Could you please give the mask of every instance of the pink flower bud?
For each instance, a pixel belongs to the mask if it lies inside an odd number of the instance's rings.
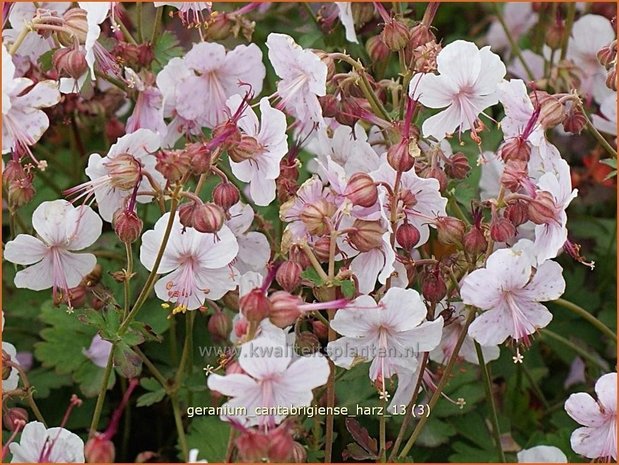
[[[212,15],[208,22],[208,26],[205,30],[205,38],[211,41],[218,41],[226,39],[232,35],[234,23],[226,13],[221,13],[216,15]]]
[[[321,236],[313,245],[313,250],[315,255],[320,262],[326,262],[329,260],[330,250],[330,236]]]
[[[531,154],[531,145],[527,140],[521,137],[515,137],[507,140],[502,144],[498,151],[499,155],[504,162],[515,161],[521,161],[528,162]]]
[[[528,213],[528,206],[526,202],[519,200],[515,202],[508,205],[505,210],[505,217],[509,219],[512,224],[517,227],[525,223],[529,220]]]
[[[424,297],[427,301],[435,303],[439,302],[446,296],[447,290],[446,285],[440,273],[437,269],[435,272],[428,273],[424,278],[422,286],[422,293]]]
[[[287,292],[293,292],[301,283],[302,266],[297,263],[289,260],[282,263],[278,269],[275,278],[278,284]]]
[[[551,98],[546,99],[541,105],[539,116],[539,122],[544,129],[552,128],[562,123],[565,118],[565,112],[563,104],[557,99],[551,96]]]
[[[7,429],[12,432],[16,431],[22,428],[28,421],[28,413],[25,409],[17,407],[9,408],[3,413],[3,426]]]
[[[191,156],[189,152],[185,150],[161,150],[156,154],[157,162],[155,168],[171,183],[175,183],[184,178],[191,169]]]
[[[88,463],[113,463],[115,458],[115,447],[112,441],[108,440],[101,433],[97,433],[87,441],[84,448],[84,455]]]
[[[375,221],[355,220],[352,227],[353,231],[348,233],[348,240],[354,248],[361,252],[367,252],[371,250],[381,248],[383,244],[382,236],[386,232],[380,221]]]
[[[426,170],[425,170],[424,174],[426,178],[431,178],[436,179],[439,183],[439,191],[444,192],[447,187],[448,181],[445,171],[439,166],[435,165]]]
[[[260,431],[246,430],[241,433],[235,442],[237,449],[240,461],[245,462],[265,462],[269,461],[269,448],[271,440],[268,435]]]
[[[515,236],[516,230],[515,226],[505,217],[494,217],[491,223],[490,230],[490,235],[492,239],[496,242],[507,242]]]
[[[262,150],[261,146],[255,137],[243,134],[238,143],[231,144],[228,148],[228,153],[231,160],[238,163],[243,161],[252,159],[256,154]]]
[[[299,264],[302,269],[308,268],[311,264],[311,262],[305,253],[302,248],[297,245],[293,245],[290,249],[289,254],[289,260]]]
[[[382,39],[382,36],[371,36],[366,42],[365,46],[368,54],[373,62],[376,62],[384,60],[388,58],[391,52],[389,48]]]
[[[193,219],[196,211],[199,206],[197,203],[192,201],[193,202],[182,204],[178,209],[179,219],[181,224],[185,227],[193,227]]]
[[[406,25],[395,19],[390,19],[385,24],[381,34],[381,38],[388,48],[393,51],[398,51],[404,48],[408,44],[410,37],[409,31]]]
[[[563,123],[563,129],[567,132],[574,134],[580,134],[586,125],[586,118],[581,109],[577,105],[572,105]]]
[[[378,201],[378,191],[375,182],[368,174],[359,172],[352,175],[349,180],[344,193],[349,200],[355,205],[363,207],[371,207]]]
[[[295,349],[296,353],[302,356],[306,356],[315,353],[320,350],[321,345],[319,340],[317,336],[313,333],[308,331],[301,331],[298,335],[295,341]]]
[[[291,458],[294,441],[290,432],[287,427],[282,427],[277,428],[269,433],[269,440],[270,444],[268,456],[270,462],[288,462]]]
[[[410,251],[417,245],[420,239],[420,231],[414,226],[407,222],[405,222],[399,226],[396,231],[396,239],[398,244],[405,250]]]
[[[194,229],[201,232],[208,233],[216,233],[223,227],[225,220],[225,213],[218,205],[209,202],[201,205],[195,209],[192,221]]]
[[[121,241],[128,244],[133,242],[138,239],[142,231],[143,226],[143,222],[133,210],[119,209],[114,214],[112,224],[115,232]]]
[[[314,333],[319,339],[326,340],[328,336],[328,327],[322,321],[318,320],[314,320],[310,323],[312,324],[312,329]]]
[[[540,225],[549,223],[553,221],[556,221],[557,209],[553,196],[549,192],[543,191],[537,192],[537,196],[528,203],[528,215],[530,220],[534,223]]]
[[[106,162],[106,167],[108,170],[112,187],[122,190],[131,190],[137,185],[141,178],[141,165],[130,153],[123,153]]]
[[[510,191],[515,192],[519,190],[520,188],[528,178],[528,171],[527,162],[520,160],[511,160],[506,163],[503,173],[500,179],[501,184]]]
[[[59,77],[69,77],[75,79],[80,78],[88,69],[88,65],[85,58],[85,54],[77,48],[73,47],[64,47],[56,50],[52,57],[53,68],[57,71]]]
[[[291,295],[291,294],[285,291],[276,291],[270,296],[271,308],[269,315],[268,315],[271,322],[277,327],[284,328],[295,323],[298,318],[302,315],[299,305],[303,303],[299,297]]]
[[[328,94],[318,98],[322,109],[323,116],[327,118],[332,118],[336,116],[339,110],[339,104],[338,100],[336,96],[332,94]]]
[[[320,199],[306,204],[300,215],[300,219],[305,225],[308,231],[312,235],[322,235],[328,231],[328,227],[327,220],[331,218],[336,212],[336,206],[332,203],[324,199]]]
[[[88,30],[87,12],[80,8],[70,8],[63,15],[65,31],[62,31],[57,34],[57,38],[62,45],[68,47],[74,45],[76,42],[82,45],[85,44]]]
[[[436,226],[438,234],[438,240],[445,245],[461,245],[466,228],[466,227],[463,221],[453,217],[445,216],[436,218]]]
[[[484,234],[480,227],[475,225],[464,235],[463,242],[464,250],[470,254],[477,255],[485,251],[487,247],[487,242]]]
[[[617,57],[617,50],[616,45],[617,41],[613,40],[610,44],[601,48],[597,53],[597,58],[601,65],[608,68],[616,61]]]
[[[258,323],[269,316],[272,310],[272,304],[265,294],[265,292],[259,288],[256,288],[240,298],[239,304],[241,312],[249,322],[254,322]]]
[[[237,187],[230,182],[226,181],[220,183],[214,188],[213,193],[213,199],[214,203],[218,205],[223,209],[227,211],[234,205],[239,202],[240,198],[240,193]]]
[[[231,322],[228,316],[224,312],[220,311],[216,311],[209,319],[207,324],[207,328],[209,332],[214,338],[215,340],[220,341],[226,340],[231,330]]]
[[[469,162],[466,156],[461,152],[457,152],[450,157],[449,156],[445,162],[445,170],[446,174],[452,178],[457,179],[463,179],[467,177],[471,169]]]
[[[405,172],[411,170],[414,166],[415,160],[413,156],[411,155],[409,145],[410,141],[407,139],[402,139],[398,144],[393,145],[388,149],[387,156],[387,160],[390,166],[396,171]]]
[[[194,174],[199,175],[209,173],[211,169],[211,152],[205,144],[201,143],[194,143],[186,146],[185,149],[189,154],[191,161],[191,169]]]
[[[126,134],[125,125],[115,117],[110,117],[105,123],[105,129],[104,127],[106,137],[109,139],[110,143],[114,143],[119,138]]]
[[[436,37],[428,26],[422,23],[419,23],[412,28],[410,32],[410,40],[408,46],[413,50],[428,43],[436,40]]]

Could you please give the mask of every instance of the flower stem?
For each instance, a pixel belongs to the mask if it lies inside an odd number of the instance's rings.
[[[445,370],[428,405],[430,411],[432,410],[441,396],[443,390],[450,376],[465,338],[467,334],[468,328],[472,322],[475,316],[475,312],[470,308],[466,319],[450,358],[445,368]],[[422,416],[416,426],[412,434],[402,450],[398,455],[398,459],[404,459],[408,454],[418,438],[423,428],[428,420],[428,416]]]
[[[603,147],[613,158],[617,159],[617,152],[610,144],[606,139],[598,130],[593,124],[581,104],[581,111],[585,118],[586,124],[586,128]]]
[[[567,8],[567,14],[564,35],[562,39],[560,60],[562,60],[566,58],[568,47],[569,39],[574,21],[576,9],[576,3],[568,3]]]
[[[548,329],[544,328],[541,332],[542,337],[547,336],[563,344],[575,352],[580,356],[601,368],[602,370],[606,370],[608,368],[604,364],[594,357],[587,351],[560,335]]]
[[[605,325],[599,320],[585,309],[570,301],[566,300],[562,298],[560,298],[552,302],[567,309],[578,315],[589,322],[599,330],[606,335],[616,344],[617,340],[617,335],[609,328]]]
[[[143,30],[142,26],[143,12],[143,6],[142,2],[137,2],[136,5],[136,12],[137,34],[137,39],[141,44],[143,41]]]
[[[381,463],[385,463],[387,461],[386,450],[386,421],[385,412],[387,408],[387,400],[384,396],[380,404],[382,408],[381,413],[379,420],[379,454],[379,459]]]
[[[188,461],[188,449],[187,442],[182,421],[178,396],[175,392],[171,397],[172,404],[175,423],[177,431],[179,438],[179,445],[181,450],[182,456],[183,461]]]
[[[492,4],[497,18],[502,27],[509,42],[513,53],[516,55],[522,64],[525,71],[526,71],[527,75],[530,80],[534,80],[535,79],[534,75],[526,61],[523,56],[519,46],[515,40],[512,36],[510,31],[505,21],[502,13],[500,9],[497,4]]]
[[[133,272],[133,255],[131,245],[130,243],[125,243],[126,254],[127,262],[127,266],[125,272],[125,278],[123,283],[124,291],[124,309],[123,316],[125,319],[129,311],[131,292],[130,280]]]
[[[102,382],[97,399],[95,406],[95,410],[91,422],[89,434],[89,437],[93,437],[97,430],[103,406],[107,389],[113,366],[113,356],[115,347],[114,343],[110,352],[103,377]]]
[[[17,370],[20,378],[21,378],[24,389],[28,393],[27,395],[28,403],[36,418],[47,427],[47,424],[44,419],[34,399],[33,394],[33,390],[25,371],[19,366],[15,364],[11,366]]]
[[[492,390],[492,384],[489,366],[486,363],[484,359],[482,349],[480,345],[477,341],[474,341],[476,353],[484,382],[485,391],[491,414],[492,429],[492,433],[497,450],[499,462],[505,463],[506,461],[501,442],[499,425],[496,406]]]
[[[133,349],[136,353],[142,360],[151,373],[155,378],[162,386],[168,395],[169,393],[168,383],[166,379],[163,375],[141,350],[136,345]]]
[[[15,55],[17,51],[25,39],[29,32],[31,32],[29,27],[25,24],[22,29],[12,45],[11,46],[8,52],[11,56]]]

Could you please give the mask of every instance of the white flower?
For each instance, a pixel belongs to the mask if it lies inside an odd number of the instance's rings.
[[[597,395],[597,402],[589,393],[575,393],[568,398],[565,404],[565,409],[568,414],[583,427],[576,429],[571,436],[571,447],[577,453],[591,459],[600,459],[604,461],[617,460],[617,373],[608,373],[599,378],[595,385],[595,391]]]
[[[591,116],[593,125],[600,131],[615,136],[617,135],[617,92],[612,92],[601,102],[600,109],[600,115],[595,114]]]
[[[99,238],[102,228],[102,222],[98,215],[88,206],[75,207],[66,200],[56,200],[41,203],[33,213],[32,223],[38,237],[21,234],[5,245],[4,259],[20,265],[31,265],[15,274],[15,285],[19,288],[26,288],[34,290],[43,290],[52,287],[54,292],[58,290],[65,292],[78,285],[85,275],[91,272],[96,263],[96,257],[89,253],[73,253],[91,245]]]
[[[531,27],[537,22],[538,16],[533,10],[530,3],[520,2],[511,2],[505,3],[502,13],[508,30],[510,34],[516,41],[530,30]],[[509,50],[511,47],[509,40],[501,23],[496,18],[492,23],[487,33],[486,38],[487,42],[495,50]]]
[[[252,108],[246,105],[237,125],[243,133],[256,139],[260,150],[249,158],[238,163],[230,159],[230,163],[233,174],[241,181],[249,183],[249,190],[252,200],[259,206],[267,206],[275,199],[276,185],[275,181],[280,175],[280,161],[288,151],[287,137],[286,132],[287,127],[285,115],[279,110],[272,108],[267,97],[260,99],[261,118],[260,123]],[[244,103],[241,95],[234,95],[226,103],[232,114]]]
[[[285,408],[309,406],[313,399],[312,389],[324,385],[327,381],[330,371],[329,365],[325,357],[318,353],[307,357],[297,357],[292,346],[287,343],[285,333],[279,329],[279,337],[271,331],[242,345],[238,363],[246,374],[233,374],[225,376],[213,374],[208,377],[207,383],[209,388],[232,398],[224,404],[224,408],[233,409],[237,407],[245,407],[247,414],[246,418],[233,417],[238,421],[243,421],[252,426],[257,425],[272,426],[281,422],[285,417],[281,415],[257,415],[257,408],[281,407]],[[229,415],[221,418],[227,420]]]
[[[352,4],[349,2],[334,2],[337,7],[338,11],[338,16],[343,25],[345,29],[345,33],[346,39],[350,42],[354,43],[358,43],[357,35],[356,34],[354,24],[354,20],[352,12]]]
[[[88,349],[84,348],[82,349],[82,353],[97,366],[101,368],[106,368],[109,356],[112,349],[112,343],[106,340],[102,339],[100,335],[96,334],[93,338],[90,345]]]
[[[25,91],[33,85],[33,81],[27,78],[15,76],[15,66],[4,44],[2,48],[2,154],[19,149],[29,151],[29,147],[37,142],[49,126],[49,120],[47,116],[41,109],[55,105],[60,99],[57,82],[50,80],[40,81],[26,93]]]
[[[472,305],[485,311],[475,319],[469,328],[468,334],[483,346],[500,344],[510,337],[515,341],[527,343],[529,336],[539,329],[548,325],[552,319],[552,314],[540,302],[555,300],[563,294],[565,287],[561,266],[554,261],[547,261],[533,269],[533,257],[522,251],[517,251],[513,249],[499,249],[492,253],[488,259],[485,267],[474,271],[463,279],[460,293],[464,304]]]
[[[267,38],[266,44],[269,50],[268,57],[277,75],[281,78],[277,86],[277,94],[281,99],[281,105],[286,111],[298,120],[304,129],[310,129],[315,125],[322,126],[324,122],[318,97],[326,94],[327,67],[316,54],[309,50],[303,50],[289,35],[272,33]]]
[[[517,453],[517,458],[519,463],[567,463],[568,461],[564,453],[558,448],[554,446],[539,445],[528,449],[524,449]]]
[[[208,461],[206,460],[198,460],[198,456],[200,452],[199,450],[194,448],[189,450],[188,458],[188,462],[186,463],[208,463]]]
[[[56,427],[47,429],[41,422],[34,421],[26,424],[21,434],[20,443],[13,443],[9,444],[9,449],[13,457],[10,463],[84,463],[84,442],[79,436],[64,428]]]
[[[236,270],[229,266],[238,253],[238,246],[235,236],[225,224],[217,234],[203,233],[189,227],[183,232],[184,228],[176,215],[171,235],[156,273],[166,275],[155,284],[156,296],[163,300],[175,303],[174,313],[197,309],[203,304],[205,299],[218,300],[228,291],[236,287]],[[140,251],[140,261],[148,270],[152,271],[161,245],[170,214],[166,213],[156,222],[154,229],[143,233]]]
[[[422,131],[425,137],[433,136],[439,141],[449,134],[454,133],[457,128],[461,132],[474,128],[479,114],[485,109],[497,103],[497,86],[506,73],[506,69],[499,56],[491,52],[489,47],[485,47],[480,50],[474,43],[458,40],[444,47],[437,58],[438,75],[428,73],[415,75],[410,84],[410,96],[429,108],[448,108],[424,121]]]
[[[238,243],[239,252],[234,262],[235,269],[236,267],[241,274],[251,271],[264,271],[271,255],[270,245],[265,235],[256,231],[249,231],[254,218],[254,212],[251,206],[239,202],[229,209],[230,219],[226,221],[226,224],[235,235]]]

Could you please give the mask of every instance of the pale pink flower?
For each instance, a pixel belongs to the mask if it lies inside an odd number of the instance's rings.
[[[617,92],[612,92],[601,102],[599,115],[594,113],[591,117],[593,125],[600,131],[615,136],[617,135]]]
[[[306,206],[325,198],[331,201],[331,197],[327,190],[323,188],[323,184],[321,180],[318,176],[313,176],[307,180],[302,184],[293,198],[280,206],[280,219],[285,222],[290,223],[286,226],[285,235],[289,236],[292,241],[297,241],[309,236],[307,229],[301,218],[302,213]]]
[[[508,30],[510,34],[516,41],[530,30],[533,25],[537,22],[538,16],[533,10],[530,3],[512,2],[504,4],[502,13]],[[486,35],[486,42],[495,50],[510,50],[511,46],[504,29],[500,22],[496,19],[494,19]]]
[[[271,427],[281,422],[285,417],[281,415],[260,415],[256,408],[282,407],[287,408],[309,406],[313,399],[312,389],[324,385],[327,381],[330,371],[329,365],[325,357],[318,353],[305,357],[298,357],[294,352],[294,347],[286,342],[284,332],[279,330],[283,337],[272,337],[271,333],[262,335],[242,345],[238,362],[245,373],[222,376],[217,374],[211,374],[208,378],[207,383],[209,388],[232,398],[224,404],[224,408],[233,409],[237,407],[246,407],[247,417],[232,417],[237,421],[241,421],[251,426],[257,425]],[[231,417],[222,417],[225,421]]]
[[[474,306],[484,311],[470,325],[468,334],[482,345],[489,346],[503,343],[509,336],[516,342],[527,344],[530,335],[549,324],[553,315],[540,302],[555,300],[563,294],[565,287],[561,266],[554,261],[546,261],[536,268],[533,267],[533,258],[524,252],[511,249],[500,249],[492,253],[488,259],[485,267],[474,271],[463,279],[460,293],[464,304]]]
[[[327,67],[316,54],[309,50],[304,50],[288,35],[276,33],[271,33],[267,38],[266,44],[269,50],[268,57],[277,75],[281,78],[277,86],[277,94],[281,99],[280,105],[291,115],[297,119],[303,129],[310,130],[315,126],[322,126],[324,122],[322,114],[322,109],[317,97],[326,95]]]
[[[78,2],[79,7],[87,12],[87,22],[88,30],[84,47],[86,54],[86,60],[89,66],[92,80],[96,79],[94,70],[94,66],[96,57],[96,50],[97,46],[102,47],[96,43],[101,33],[100,25],[105,21],[112,6],[112,2]]]
[[[22,431],[19,443],[13,443],[9,444],[9,449],[12,455],[11,463],[85,463],[84,450],[84,442],[79,436],[62,427],[46,428],[44,424],[37,421],[26,423]]]
[[[441,196],[439,182],[433,178],[420,178],[413,170],[402,172],[399,191],[400,193],[397,208],[398,218],[401,218],[399,224],[406,218],[408,222],[417,228],[421,234],[418,246],[425,244],[429,237],[429,224],[433,223],[437,216],[444,216],[447,199]],[[371,177],[377,182],[384,182],[393,188],[396,177],[396,171],[386,163],[383,163],[378,170],[370,173]],[[390,208],[387,202],[383,202],[385,216],[390,217]],[[387,199],[387,192],[384,186],[379,186],[379,190]]]
[[[580,93],[588,98],[593,97],[598,103],[602,102],[611,91],[606,86],[605,82],[607,71],[597,58],[597,52],[603,47],[608,45],[616,36],[614,27],[608,19],[599,15],[587,14],[574,22],[567,52],[567,58],[573,61],[579,70],[580,86]]]
[[[604,461],[617,460],[617,373],[608,373],[599,378],[595,385],[595,391],[597,395],[597,401],[589,393],[576,393],[571,395],[565,403],[565,410],[574,420],[584,426],[575,430],[571,436],[571,447],[577,453],[591,459],[600,459]]]
[[[160,136],[147,129],[140,129],[118,139],[116,143],[112,145],[105,158],[95,153],[90,155],[85,173],[92,180],[68,190],[67,195],[79,194],[75,198],[95,196],[101,217],[106,221],[111,222],[114,214],[119,208],[124,208],[134,193],[138,191],[152,191],[152,187],[148,178],[161,187],[165,185],[165,180],[160,172],[155,169],[156,161],[155,153],[160,147]],[[137,195],[137,201],[141,203],[149,203],[152,199],[151,195]]]
[[[239,202],[229,209],[230,218],[226,222],[226,224],[234,234],[238,243],[239,252],[234,262],[235,267],[242,274],[251,271],[264,271],[271,255],[271,250],[268,240],[265,235],[259,232],[249,230],[254,219],[254,212],[251,206]]]
[[[112,349],[112,343],[106,340],[102,339],[100,335],[96,334],[91,341],[91,343],[88,349],[84,348],[82,349],[82,353],[95,365],[101,368],[106,368],[108,361],[109,356]]]
[[[183,312],[196,309],[203,305],[205,299],[218,300],[227,292],[237,286],[237,271],[230,265],[238,253],[239,248],[235,236],[225,224],[217,234],[202,233],[192,228],[184,228],[176,215],[171,235],[156,273],[167,274],[156,282],[155,291],[158,298],[175,304],[173,313]],[[143,233],[140,251],[140,261],[148,270],[152,271],[161,245],[170,214],[166,213],[156,223],[153,229]]]
[[[344,308],[337,311],[332,323],[332,328],[344,337],[329,343],[327,347],[327,354],[336,365],[348,369],[360,362],[371,362],[369,376],[372,381],[384,382],[396,374],[404,372],[408,374],[416,372],[418,368],[418,355],[432,350],[439,344],[443,326],[443,318],[439,317],[432,321],[426,321],[427,310],[418,292],[411,289],[389,288],[378,304],[369,295],[362,295],[351,302]]]
[[[129,82],[138,93],[135,105],[132,113],[128,118],[125,126],[125,130],[127,134],[135,132],[139,129],[148,129],[162,136],[166,135],[166,126],[163,116],[163,97],[160,90],[156,87],[145,83],[137,73],[129,68],[125,68],[125,73]]]
[[[32,216],[32,224],[38,237],[22,234],[6,244],[4,254],[6,260],[21,265],[30,265],[15,274],[15,287],[36,290],[53,289],[54,295],[59,290],[68,295],[69,289],[76,287],[85,276],[92,271],[96,263],[96,257],[89,253],[73,253],[93,244],[101,236],[102,222],[98,215],[88,206],[74,207],[71,203],[64,200],[42,202],[35,210]]]
[[[53,106],[61,100],[57,82],[50,80],[40,81],[33,86],[33,81],[27,78],[15,76],[15,67],[11,57],[3,43],[2,48],[2,154],[17,150],[22,150],[30,154],[29,147],[37,142],[49,126],[49,120],[47,116],[41,109]],[[45,162],[41,162],[40,167],[45,168]],[[30,91],[25,92],[29,87]]]
[[[528,81],[532,78],[534,80],[538,80],[543,78],[545,73],[544,67],[546,61],[550,59],[552,51],[547,45],[543,45],[543,56],[536,53],[528,49],[522,50],[521,55],[523,59],[526,63],[531,74],[531,77],[526,69],[525,69],[521,59],[515,56],[508,65],[507,70],[515,77]]]
[[[234,50],[227,52],[223,45],[216,43],[201,42],[194,45],[192,49],[182,58],[182,63],[187,71],[170,77],[174,80],[174,89],[175,111],[184,119],[195,122],[198,126],[212,128],[227,119],[226,100],[234,94],[243,94],[250,91],[257,95],[261,92],[266,70],[262,62],[262,51],[254,44],[237,46]]]
[[[568,461],[564,453],[558,448],[554,446],[539,445],[531,448],[522,450],[517,453],[517,458],[519,463],[567,463]]]
[[[239,95],[233,95],[226,103],[232,114],[243,105],[244,111],[236,124],[242,133],[255,138],[259,147],[258,152],[252,155],[250,159],[237,162],[230,159],[231,169],[235,177],[241,181],[249,183],[249,192],[252,199],[258,206],[267,206],[275,199],[276,185],[275,181],[280,175],[280,161],[288,151],[287,136],[286,132],[287,126],[285,115],[279,110],[272,108],[266,96],[260,100],[261,118],[259,122],[254,110],[243,103],[243,98]]]
[[[444,47],[437,58],[438,75],[428,73],[415,75],[410,84],[410,96],[428,108],[448,108],[423,121],[422,130],[424,137],[434,136],[438,141],[459,129],[460,133],[474,128],[479,114],[489,107],[497,103],[497,85],[505,77],[506,69],[499,56],[491,52],[489,47],[485,47],[480,50],[474,43],[458,40]]]
[[[188,26],[204,24],[209,17],[212,7],[212,2],[153,2],[156,8],[168,5],[178,9],[178,14],[183,24]],[[202,11],[206,10],[206,18]]]
[[[357,35],[356,35],[353,15],[352,12],[352,4],[349,2],[334,2],[338,10],[338,16],[341,22],[345,29],[346,40],[353,43],[358,43]]]

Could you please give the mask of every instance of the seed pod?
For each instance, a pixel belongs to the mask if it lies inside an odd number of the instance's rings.
[[[115,232],[121,241],[127,244],[135,242],[140,236],[143,227],[143,223],[134,210],[127,210],[122,208],[114,212],[112,224]]]
[[[198,231],[205,233],[216,233],[223,227],[225,220],[225,214],[221,207],[213,203],[209,202],[201,205],[194,210],[194,214],[192,220],[193,227]]]

